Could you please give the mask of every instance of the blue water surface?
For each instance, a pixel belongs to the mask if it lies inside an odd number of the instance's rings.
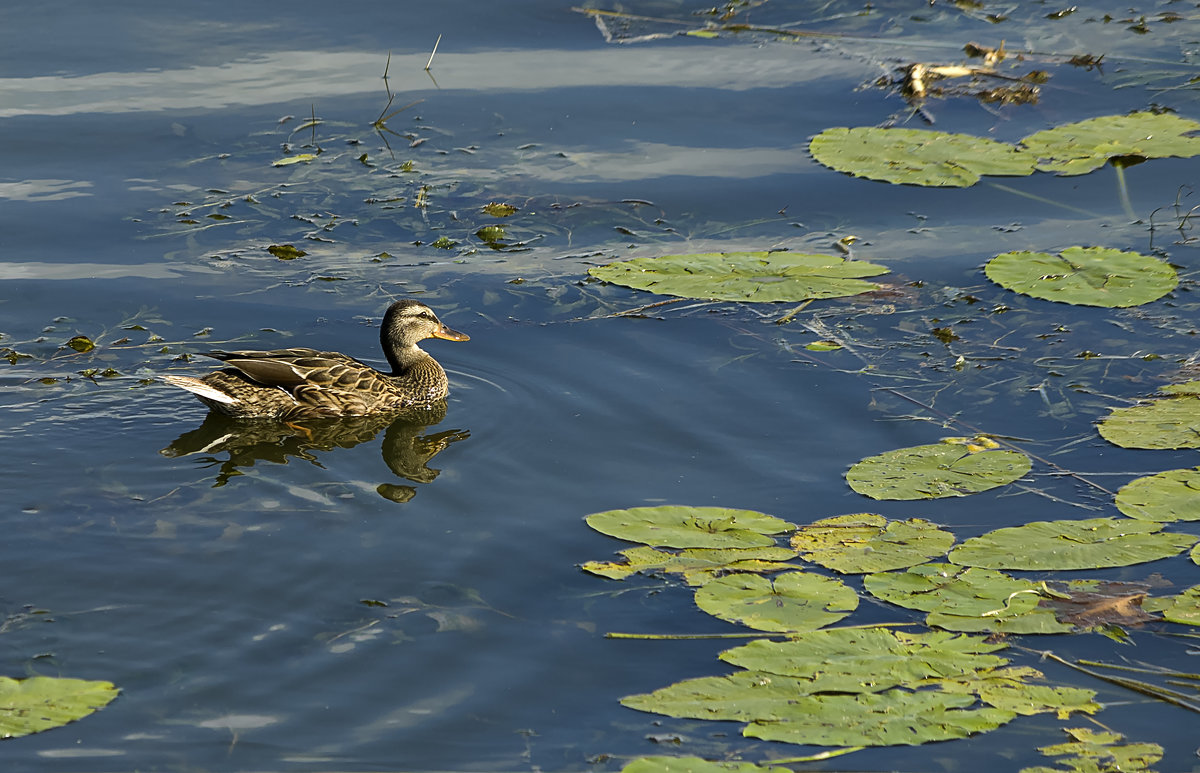
[[[1069,68],[1060,57],[1032,58],[1053,74],[1038,105],[988,105],[963,97],[926,106],[937,128],[1012,140],[1062,122],[1165,105],[1190,118],[1200,111],[1186,82],[1193,50],[1164,22],[1148,38],[1100,18],[1126,9],[1091,8],[1055,28],[1039,10],[1004,27],[966,10],[785,3],[741,10],[753,24],[855,35],[790,41],[761,31],[708,39],[668,34],[711,18],[678,3],[650,2],[602,25],[564,2],[434,3],[161,5],[47,2],[0,8],[0,348],[15,354],[1,365],[0,453],[4,459],[0,552],[1,673],[112,680],[122,695],[103,711],[60,729],[3,743],[5,771],[615,770],[635,754],[688,753],[762,761],[816,750],[741,739],[738,725],[670,720],[621,708],[618,699],[681,679],[729,671],[713,657],[730,642],[606,640],[608,631],[678,634],[738,631],[696,610],[685,587],[646,577],[615,584],[578,570],[627,546],[586,528],[582,517],[599,510],[668,503],[754,508],[799,523],[863,510],[943,522],[961,538],[1030,520],[1115,515],[1105,498],[1038,468],[1033,483],[960,502],[872,503],[844,486],[845,468],[864,456],[965,432],[960,423],[1030,440],[1031,447],[1117,487],[1137,475],[1195,464],[1186,452],[1121,452],[1093,435],[1094,419],[1176,377],[1194,349],[1195,320],[1183,313],[1197,263],[1191,236],[1170,217],[1200,173],[1196,159],[1154,161],[1127,171],[1129,219],[1111,167],[1077,179],[1041,175],[949,190],[888,186],[836,174],[810,160],[807,139],[824,128],[924,120],[875,80],[908,60],[958,61],[967,39],[1041,53],[1110,53],[1109,70]],[[206,420],[205,407],[156,377],[204,372],[207,348],[307,346],[379,361],[376,326],[388,302],[414,295],[472,341],[428,343],[452,380],[447,415],[435,424],[341,426],[324,433],[253,436]],[[587,267],[615,259],[683,252],[785,248],[827,252],[846,235],[859,236],[853,255],[888,265],[887,292],[813,307],[787,326],[773,323],[791,308],[686,302],[616,315],[666,298],[586,281]],[[1179,294],[1134,313],[1047,307],[988,285],[978,268],[997,252],[1077,244],[1164,251],[1187,281]],[[1039,717],[969,740],[909,749],[867,750],[811,769],[1013,770],[1040,760],[1035,748],[1061,741],[1060,724]],[[1107,724],[1133,740],[1163,743],[1171,771],[1194,765],[1194,715],[1042,663],[1050,679],[1099,690]],[[1136,650],[1099,636],[1071,637],[1073,657],[1129,657],[1196,671],[1184,645],[1154,635],[1135,631]],[[1140,581],[1157,570],[1182,588],[1197,583],[1200,570],[1184,558],[1095,575]],[[916,621],[912,613],[865,601],[856,622]],[[860,346],[821,355],[803,348],[830,328]],[[493,200],[521,210],[503,222],[480,210]],[[306,256],[281,261],[267,246],[299,246]],[[929,331],[960,324],[958,349]],[[477,235],[487,225],[507,229],[498,246]],[[66,347],[79,334],[99,344],[88,353]],[[275,167],[302,152],[315,160]],[[1113,359],[1079,360],[1085,348]]]

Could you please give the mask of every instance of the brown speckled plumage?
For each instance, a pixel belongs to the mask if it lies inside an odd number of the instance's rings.
[[[344,354],[301,348],[266,351],[205,352],[207,356],[223,361],[227,366],[200,379],[170,375],[162,377],[168,382],[192,392],[211,409],[236,418],[262,418],[286,420],[325,417],[353,416],[431,406],[446,398],[448,383],[443,367],[417,345],[422,340],[433,337],[456,341],[468,340],[468,336],[444,326],[427,305],[410,299],[391,304],[381,325],[381,344],[392,371],[386,374]]]

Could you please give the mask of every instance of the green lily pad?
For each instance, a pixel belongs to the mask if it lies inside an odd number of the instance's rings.
[[[0,676],[0,738],[18,737],[62,726],[86,716],[105,706],[118,696],[118,689],[110,682],[64,678],[36,677],[20,680]]]
[[[1200,129],[1200,123],[1167,113],[1138,112],[1127,115],[1103,116],[1034,133],[1020,141],[1021,148],[1037,159],[1037,169],[1065,176],[1085,174],[1101,167],[1112,157],[1132,156],[1144,159],[1168,157],[1189,157],[1200,155],[1200,138],[1185,136]]]
[[[773,631],[802,631],[813,630],[833,623],[845,617],[858,606],[858,597],[854,590],[835,579],[811,573],[797,571],[779,575],[773,580],[756,575],[738,574],[717,578],[696,590],[695,599],[697,606],[713,616],[758,630]]]
[[[1068,247],[1057,256],[1046,253],[1023,251],[1004,253],[993,258],[985,267],[985,273],[989,279],[1007,289],[1041,299],[1077,305],[1115,308],[1135,306],[1157,300],[1175,288],[1178,282],[1175,270],[1160,260],[1137,253],[1097,247]]]
[[[1012,145],[970,135],[924,130],[868,127],[833,127],[812,138],[809,149],[815,160],[828,167],[854,176],[900,184],[943,187],[967,187],[977,183],[982,175],[1023,176],[1033,173],[1036,158],[1022,152]]]
[[[781,563],[797,556],[794,550],[775,546],[747,549],[690,549],[674,553],[643,547],[630,548],[619,553],[625,558],[625,562],[587,562],[581,566],[585,571],[612,579],[621,580],[635,573],[649,574],[654,573],[681,574],[688,585],[699,586],[719,575],[734,572],[768,573],[796,569],[795,564]]]
[[[635,759],[621,769],[621,773],[792,773],[791,769],[777,766],[761,766],[746,762],[722,761],[708,761],[698,757],[690,756],[677,757],[669,756],[648,756]]]
[[[877,514],[863,513],[823,519],[799,528],[791,539],[791,544],[806,560],[840,573],[863,573],[884,571],[912,566],[944,554],[955,543],[953,535],[922,519],[891,521]]]
[[[1196,585],[1175,596],[1148,598],[1143,603],[1143,608],[1152,611],[1158,612],[1168,621],[1187,625],[1200,626],[1200,585]]]
[[[929,741],[961,737],[997,727],[1015,717],[1017,712],[999,709],[958,710],[976,704],[977,696],[936,690],[911,691],[898,687],[878,693],[812,693],[816,685],[809,680],[752,671],[741,671],[725,677],[707,677],[682,681],[648,694],[625,697],[621,702],[629,708],[681,718],[751,722],[742,732],[747,736],[800,744],[843,746],[915,745]]]
[[[878,289],[880,285],[860,279],[887,273],[888,268],[863,261],[851,261],[839,257],[801,253],[760,251],[756,252],[711,253],[641,258],[590,268],[588,274],[602,280],[627,287],[680,297],[756,302],[799,301],[850,296]]]
[[[898,449],[864,459],[851,467],[846,474],[847,482],[854,491],[874,499],[887,500],[909,500],[964,496],[1015,482],[1031,470],[1029,457],[1014,451],[997,449],[974,452],[962,444],[939,443]]]
[[[1159,391],[1166,394],[1179,395],[1193,395],[1200,396],[1200,379],[1186,382],[1164,386]]]
[[[750,670],[805,680],[812,684],[802,692],[833,692],[848,693],[877,692],[901,685],[913,685],[923,679],[958,677],[1007,664],[1007,660],[991,653],[1006,648],[1004,644],[987,642],[983,638],[943,632],[908,633],[879,628],[840,628],[808,632],[785,641],[758,640],[721,653],[721,660]]]
[[[1102,517],[1082,520],[1038,521],[1014,527],[1002,528],[967,540],[949,552],[949,561],[960,565],[995,569],[1026,570],[1072,570],[1127,566],[1177,555],[1197,542],[1198,537],[1188,534],[1161,532],[1162,523]]]
[[[1073,625],[1059,621],[1052,610],[1039,604],[1046,592],[1041,583],[1018,579],[1002,573],[986,569],[965,568],[942,563],[918,565],[905,571],[871,574],[864,577],[864,589],[873,596],[906,608],[927,612],[926,621],[929,625],[953,631],[978,632],[990,631],[1015,634],[1062,633],[1073,630]]]
[[[930,690],[909,691],[899,687],[882,693],[855,695],[823,694],[797,697],[776,720],[753,722],[743,730],[743,736],[797,744],[840,746],[887,746],[910,745],[961,738],[995,729],[1016,717],[1015,712],[989,707],[970,709],[978,700],[974,695],[962,695]]]
[[[783,710],[798,696],[810,694],[821,689],[812,680],[751,671],[740,671],[726,676],[714,676],[683,680],[646,694],[632,695],[621,699],[621,704],[632,709],[680,718],[735,721],[752,721],[756,719],[773,717]]]
[[[1084,728],[1069,728],[1064,731],[1072,738],[1071,742],[1041,747],[1037,750],[1047,757],[1066,757],[1055,762],[1062,767],[1049,768],[1045,767],[1024,768],[1020,773],[1060,773],[1065,770],[1076,771],[1080,773],[1114,771],[1128,772],[1147,771],[1163,757],[1163,749],[1159,744],[1147,743],[1120,744],[1124,739],[1121,734]]]
[[[1184,395],[1155,400],[1129,407],[1115,409],[1097,425],[1100,435],[1113,444],[1126,448],[1159,449],[1200,448],[1200,396]]]
[[[776,517],[757,512],[716,507],[693,507],[673,505],[607,511],[588,515],[585,520],[590,527],[609,536],[653,546],[677,548],[748,548],[774,546],[775,541],[772,535],[794,530],[795,526]]]
[[[1190,521],[1200,520],[1200,468],[1171,470],[1133,480],[1117,491],[1114,503],[1122,513],[1133,518],[1157,522]]]
[[[949,693],[973,694],[986,704],[1024,716],[1053,712],[1061,719],[1066,719],[1073,713],[1095,714],[1103,707],[1095,701],[1095,691],[1081,688],[1061,687],[1033,683],[1034,680],[1044,679],[1044,675],[1030,667],[1009,667],[968,674],[960,678],[942,678],[928,681]]]

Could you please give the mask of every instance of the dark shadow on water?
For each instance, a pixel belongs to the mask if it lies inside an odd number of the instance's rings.
[[[433,458],[452,444],[470,437],[469,431],[452,429],[426,435],[427,429],[440,423],[446,416],[445,402],[432,408],[403,413],[292,422],[237,420],[211,411],[201,425],[181,435],[160,452],[169,459],[198,454],[206,466],[216,467],[214,487],[224,486],[233,476],[242,474],[241,468],[252,467],[258,460],[286,465],[290,458],[302,459],[323,468],[315,452],[353,447],[372,440],[384,429],[381,452],[385,464],[398,478],[420,484],[432,483],[442,470],[427,466]],[[407,502],[417,494],[416,486],[386,482],[376,488],[381,497],[396,502]],[[217,454],[228,454],[228,458],[221,459]]]

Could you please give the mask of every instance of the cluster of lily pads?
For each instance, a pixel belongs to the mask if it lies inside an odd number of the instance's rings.
[[[1132,565],[1189,553],[1200,565],[1200,536],[1163,530],[1167,522],[1200,520],[1200,468],[1171,470],[1133,480],[1116,493],[1113,504],[1125,516],[1037,522],[992,531],[957,544],[954,534],[923,519],[890,520],[871,512],[840,516],[801,526],[753,511],[683,506],[642,507],[591,514],[586,521],[596,531],[642,545],[622,550],[620,560],[588,562],[585,571],[619,581],[636,573],[682,578],[702,611],[732,623],[786,637],[784,641],[761,639],[722,653],[720,659],[740,669],[731,674],[690,679],[621,701],[631,708],[676,717],[742,722],[744,736],[800,744],[848,747],[909,745],[961,737],[996,728],[1022,714],[1096,712],[1092,691],[1040,684],[1043,675],[993,654],[1006,647],[977,634],[1052,634],[1157,620],[1200,626],[1200,585],[1171,596],[1150,597],[1148,585],[1087,580],[1035,581],[1012,576],[1008,571],[1068,571]],[[1013,145],[961,135],[901,129],[829,129],[814,138],[809,150],[820,163],[857,176],[908,184],[966,186],[986,175],[1085,174],[1112,160],[1114,165],[1152,157],[1200,155],[1200,124],[1165,113],[1102,117],[1034,134]],[[805,302],[869,292],[882,287],[866,279],[888,272],[878,264],[832,256],[760,251],[641,258],[590,268],[590,276],[616,284],[672,296],[750,302]],[[1118,309],[1153,302],[1177,288],[1176,270],[1156,258],[1113,248],[1073,246],[1054,254],[1025,251],[996,255],[983,270],[991,282],[1041,300]],[[914,500],[964,496],[1013,483],[1032,471],[1030,456],[982,436],[894,450],[861,460],[845,473],[851,489],[874,500]],[[1200,381],[1165,386],[1159,398],[1114,410],[1097,425],[1101,436],[1119,447],[1168,449],[1200,447]],[[1070,742],[1041,749],[1073,769],[1143,770],[1162,755],[1155,744],[1123,744],[1119,735],[1072,728]],[[809,570],[805,562],[838,575],[862,575],[861,589],[881,601],[924,613],[929,633],[904,633],[881,626],[829,628],[855,611],[860,595],[841,578]],[[707,763],[694,757],[639,759],[625,769],[634,773],[681,769],[753,773],[749,763]]]
[[[1112,161],[1120,162],[1168,157],[1190,157],[1200,154],[1199,123],[1168,113],[1137,112],[1127,115],[1102,116],[1033,133],[1014,145],[976,136],[928,130],[866,127],[838,127],[827,129],[811,139],[810,152],[820,164],[855,176],[901,184],[948,187],[974,186],[983,176],[1025,176],[1041,171],[1066,176],[1087,174]]]
[[[1200,585],[1177,595],[1147,599],[1145,586],[1089,580],[1037,581],[1016,578],[1001,570],[1070,570],[1131,565],[1181,554],[1192,546],[1192,560],[1200,563],[1197,535],[1163,531],[1162,522],[1116,518],[1038,522],[996,530],[958,543],[952,533],[922,519],[890,520],[873,513],[844,515],[801,526],[764,513],[713,507],[659,506],[607,511],[586,516],[590,528],[641,545],[621,551],[621,560],[588,562],[585,571],[618,581],[637,573],[679,577],[691,588],[699,610],[754,630],[786,635],[784,642],[761,639],[719,654],[721,660],[742,669],[731,674],[690,679],[621,700],[629,708],[676,717],[742,722],[744,736],[798,744],[849,747],[909,745],[964,737],[996,728],[1022,715],[1094,713],[1100,709],[1091,690],[1045,685],[1036,669],[1013,666],[998,653],[1008,646],[973,633],[1052,634],[1093,627],[1088,604],[1099,599],[1110,623],[1114,598],[1124,600],[1121,624],[1156,619],[1200,625]],[[1013,482],[1031,469],[1028,458],[1017,452],[951,438],[947,443],[903,449],[861,460],[846,475],[855,490],[875,499],[909,499],[963,496]],[[883,626],[827,628],[854,613],[861,597],[844,579],[808,570],[807,563],[840,575],[862,575],[862,590],[879,600],[925,613],[930,632],[906,633]],[[1152,511],[1165,519],[1200,518],[1194,500],[1177,512]],[[1129,486],[1140,489],[1153,484],[1144,479]]]

